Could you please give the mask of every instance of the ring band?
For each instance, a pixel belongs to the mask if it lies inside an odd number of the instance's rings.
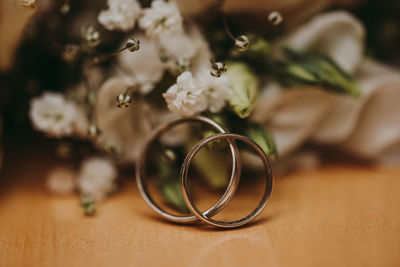
[[[270,197],[272,191],[273,181],[272,170],[270,160],[261,147],[247,137],[241,135],[228,133],[222,133],[210,136],[199,141],[190,151],[187,155],[182,165],[180,174],[181,182],[181,188],[184,200],[190,211],[198,218],[202,221],[213,226],[223,228],[232,228],[241,226],[248,223],[257,217],[266,205]],[[200,212],[193,202],[189,197],[188,192],[188,178],[187,178],[189,167],[194,157],[198,151],[206,145],[217,140],[238,140],[246,143],[252,147],[260,156],[263,162],[264,168],[265,169],[266,185],[263,196],[257,207],[247,216],[239,220],[227,222],[218,221],[210,218],[207,213]]]
[[[149,192],[146,184],[144,180],[145,175],[144,175],[146,163],[146,156],[151,143],[164,133],[176,125],[187,122],[201,122],[210,126],[215,130],[221,133],[226,133],[225,129],[217,123],[207,117],[199,116],[192,116],[178,119],[171,122],[168,122],[158,127],[150,136],[144,145],[139,155],[136,165],[136,179],[139,191],[146,202],[154,211],[163,217],[171,221],[181,223],[192,223],[199,220],[194,215],[186,216],[180,216],[171,214],[164,210],[158,205],[155,202],[152,198]],[[241,166],[238,149],[234,141],[227,138],[232,156],[232,171],[229,183],[222,197],[210,208],[202,214],[210,216],[214,215],[224,208],[234,194],[238,186],[241,172]]]

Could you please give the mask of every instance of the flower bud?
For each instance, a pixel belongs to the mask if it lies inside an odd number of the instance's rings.
[[[172,164],[173,163],[176,161],[177,157],[176,153],[171,149],[165,149],[162,154],[161,159],[166,163]]]
[[[177,67],[177,71],[180,73],[182,73],[189,69],[190,64],[189,60],[185,59],[179,59],[176,63]]]
[[[67,0],[61,7],[60,9],[60,13],[63,15],[64,15],[68,14],[70,10],[70,6]]]
[[[97,32],[93,26],[86,26],[81,29],[81,33],[82,37],[86,42],[88,46],[93,48],[94,47],[98,46],[100,43],[100,34],[98,31]]]
[[[55,149],[55,153],[57,157],[64,159],[68,159],[71,157],[72,153],[72,149],[71,144],[66,142],[61,142],[63,143],[58,144]]]
[[[94,214],[96,210],[96,204],[93,198],[89,195],[81,195],[80,199],[82,208],[83,208],[85,215],[86,215],[90,216]]]
[[[169,61],[170,59],[170,57],[168,53],[165,49],[161,48],[159,52],[159,56],[161,61],[164,62],[164,63]]]
[[[251,123],[245,127],[245,135],[257,143],[263,150],[267,155],[274,159],[277,159],[278,155],[277,149],[273,138],[272,135],[263,125],[255,123]]]
[[[129,51],[133,52],[139,50],[140,46],[140,40],[134,38],[130,38],[126,43],[126,47]]]
[[[72,64],[77,61],[79,55],[80,49],[81,48],[77,45],[73,44],[67,44],[63,49],[62,54],[61,52],[61,57],[66,63],[71,64]]]
[[[129,107],[131,103],[131,98],[128,94],[124,93],[121,94],[116,97],[116,101],[117,105],[119,108],[124,107]]]
[[[274,11],[270,13],[268,17],[268,21],[274,26],[275,26],[279,25],[282,21],[283,20],[282,16],[279,12],[275,11]]]
[[[248,47],[249,47],[250,43],[247,37],[248,36],[243,35],[239,35],[235,40],[235,45],[236,49],[240,52],[244,52],[247,51]]]
[[[228,70],[227,69],[225,63],[221,62],[214,62],[211,67],[210,74],[214,77],[219,77],[224,73]]]
[[[258,95],[258,91],[259,81],[257,77],[246,64],[236,62],[227,64],[228,68],[227,74],[229,79],[231,83],[232,95],[231,99],[229,100],[229,104],[232,109],[240,118],[244,118],[248,117],[254,108],[257,100]]]
[[[101,135],[101,131],[100,130],[96,125],[92,124],[91,124],[88,129],[88,134],[91,139],[95,139]]]
[[[115,157],[119,157],[123,152],[121,148],[122,147],[117,146],[112,142],[109,140],[105,140],[102,145],[103,145],[103,148],[104,152],[105,152],[111,156]]]

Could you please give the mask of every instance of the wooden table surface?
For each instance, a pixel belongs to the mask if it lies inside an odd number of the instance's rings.
[[[7,168],[3,173],[0,192],[0,266],[207,266],[326,266],[400,266],[400,169],[381,169],[337,164],[323,167],[319,170],[293,174],[277,181],[270,203],[254,224],[240,229],[223,231],[202,227],[179,226],[160,220],[146,205],[139,195],[134,182],[126,182],[122,191],[100,205],[97,215],[91,218],[82,216],[77,197],[59,198],[47,193],[43,185],[43,176],[50,163],[39,157],[32,157],[24,161],[23,168],[16,166]]]

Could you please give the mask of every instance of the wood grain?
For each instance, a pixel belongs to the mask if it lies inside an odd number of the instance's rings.
[[[0,266],[211,266],[364,266],[400,266],[400,169],[395,170],[339,165],[327,166],[315,171],[293,174],[277,181],[270,204],[256,222],[247,227],[235,230],[221,231],[208,228],[183,226],[167,223],[155,216],[140,197],[133,182],[127,182],[122,191],[100,205],[97,215],[91,218],[83,216],[76,197],[59,198],[49,195],[44,189],[42,176],[50,163],[39,158],[32,158],[21,168],[11,168],[4,174],[0,192]]]

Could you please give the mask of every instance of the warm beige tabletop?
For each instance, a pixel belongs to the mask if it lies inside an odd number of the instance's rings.
[[[293,174],[277,181],[270,204],[254,224],[242,229],[219,231],[204,227],[179,226],[162,221],[149,209],[139,195],[133,182],[126,182],[123,190],[99,206],[98,214],[91,218],[83,216],[76,197],[59,198],[50,195],[44,190],[42,176],[48,164],[38,158],[25,161],[24,168],[15,168],[3,174],[0,192],[0,266],[171,266],[175,267],[184,266],[325,266],[400,266],[400,169],[394,170],[339,165],[327,166],[316,171]]]

